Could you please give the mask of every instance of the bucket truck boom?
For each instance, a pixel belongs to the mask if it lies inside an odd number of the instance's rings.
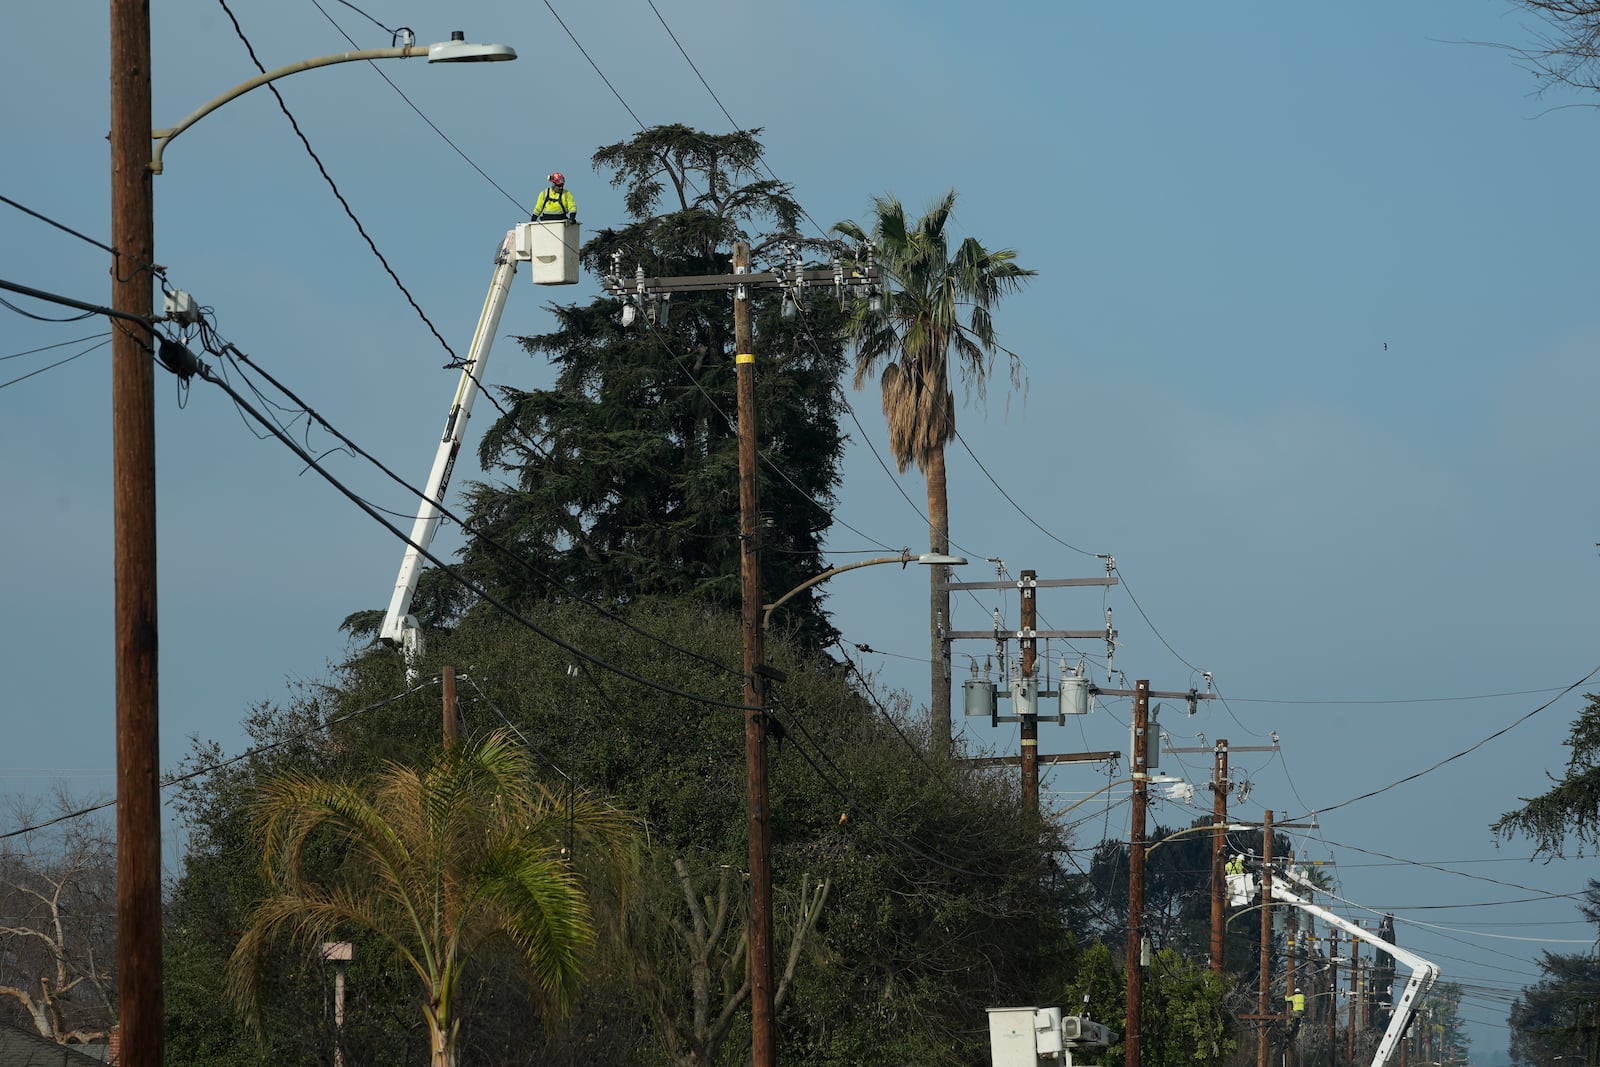
[[[577,281],[579,226],[575,221],[523,222],[508,232],[495,257],[495,267],[486,299],[467,355],[406,548],[393,594],[378,635],[382,642],[401,649],[409,666],[422,653],[423,642],[420,626],[410,611],[426,554],[439,525],[444,494],[448,486],[475,399],[480,391],[488,358],[518,263],[531,261],[534,284],[571,284]]]
[[[1316,888],[1302,873],[1289,866],[1277,873],[1263,871],[1271,900],[1300,909],[1391,956],[1411,971],[1403,992],[1393,1007],[1390,1021],[1374,1054],[1370,1067],[1385,1067],[1394,1052],[1417,1010],[1417,999],[1432,986],[1440,973],[1437,965],[1380,937],[1372,931],[1358,926],[1294,893],[1287,885],[1292,882],[1308,892]],[[1258,895],[1255,880],[1250,874],[1229,874],[1226,878],[1230,904],[1237,906],[1250,903]]]

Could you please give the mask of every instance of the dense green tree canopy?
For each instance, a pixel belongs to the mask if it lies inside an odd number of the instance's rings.
[[[461,981],[470,1022],[463,1036],[461,1063],[665,1063],[665,1044],[641,994],[643,978],[658,980],[690,1004],[690,958],[672,924],[687,920],[672,861],[682,860],[700,894],[715,896],[721,870],[732,876],[732,930],[710,962],[738,985],[743,872],[746,855],[742,713],[694,700],[696,694],[737,704],[740,691],[738,619],[723,612],[631,604],[626,626],[581,603],[532,606],[530,620],[551,634],[682,693],[651,689],[568,653],[494,613],[473,611],[430,644],[419,687],[407,695],[404,667],[394,655],[357,654],[328,688],[316,687],[294,706],[263,712],[256,727],[264,740],[284,741],[315,723],[333,724],[195,783],[187,802],[193,848],[174,896],[172,1029],[178,1050],[197,1063],[310,1063],[329,1038],[316,996],[320,966],[284,948],[262,960],[264,1050],[258,1052],[238,1023],[206,994],[253,904],[266,893],[243,799],[257,776],[302,766],[334,778],[358,778],[386,759],[410,765],[435,747],[440,729],[439,688],[426,681],[444,662],[456,666],[464,737],[510,724],[533,744],[544,781],[559,796],[569,779],[638,815],[649,837],[651,870],[665,873],[629,911],[626,933],[605,938],[588,992],[561,1033],[549,1040],[525,1033],[534,1009],[517,1004],[497,963],[480,960]],[[785,966],[805,900],[830,886],[810,936],[802,939],[778,1027],[786,1059],[839,1066],[868,1062],[971,1063],[985,1056],[985,1006],[1039,1001],[1064,981],[1073,960],[1039,827],[1019,818],[1015,776],[933,763],[925,731],[910,724],[903,703],[883,710],[835,671],[781,638],[771,642],[771,662],[790,677],[773,692],[776,725],[771,775],[779,965]],[[402,1062],[427,1044],[422,1028],[402,1029],[416,1010],[410,976],[379,966],[377,946],[358,944],[346,1045],[356,1062]],[[749,1041],[741,1001],[719,1062],[740,1063]],[[522,1023],[521,1049],[506,1025]]]
[[[528,752],[502,729],[471,743],[441,749],[420,769],[392,763],[372,778],[351,783],[311,773],[291,772],[267,778],[254,789],[254,840],[263,856],[268,893],[255,907],[228,964],[228,987],[248,1017],[259,1022],[263,964],[279,939],[312,956],[321,945],[363,932],[420,984],[432,1067],[455,1067],[462,1021],[458,1012],[463,975],[474,958],[506,960],[524,975],[524,987],[548,1021],[565,1014],[583,977],[585,951],[595,942],[590,885],[574,861],[573,847],[581,840],[585,856],[602,855],[603,886],[623,894],[631,887],[634,849],[633,830],[624,815],[586,793],[560,797],[535,781]],[[342,857],[332,871],[320,871],[317,844],[329,841]]]
[[[505,411],[487,431],[479,452],[484,466],[506,480],[473,486],[469,506],[476,532],[465,553],[471,571],[519,602],[551,597],[599,598],[616,603],[647,597],[686,597],[723,608],[739,604],[739,500],[732,301],[725,292],[684,293],[644,308],[631,327],[620,323],[621,301],[607,297],[582,305],[554,305],[555,330],[519,340],[529,354],[549,362],[555,377],[549,388],[501,391]],[[589,272],[675,276],[731,273],[732,242],[792,233],[799,209],[785,184],[761,177],[758,131],[713,135],[666,125],[597,151],[594,166],[626,190],[629,221],[601,231],[582,248]],[[835,299],[816,300],[799,316],[784,318],[776,291],[754,293],[765,576],[770,600],[824,569],[819,550],[830,516],[843,440],[837,424],[844,313]],[[787,614],[817,643],[833,636],[817,607],[820,592],[810,591]],[[778,243],[766,254],[781,257],[790,243]]]
[[[1565,744],[1570,748],[1566,772],[1555,780],[1550,790],[1536,797],[1523,799],[1523,806],[1502,816],[1491,828],[1502,839],[1518,836],[1531,838],[1538,852],[1561,856],[1571,841],[1582,855],[1583,849],[1600,845],[1600,694],[1586,694],[1587,704],[1574,723]]]

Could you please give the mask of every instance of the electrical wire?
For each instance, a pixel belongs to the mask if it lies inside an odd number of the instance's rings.
[[[449,355],[452,363],[460,362],[454,351],[384,257],[323,164],[275,85],[269,83],[265,86],[270,90],[306,151],[345,212],[385,271],[432,334]],[[258,58],[252,45],[226,0],[218,0],[248,52],[251,60],[262,74],[268,71]]]
[[[76,353],[4,382],[0,382],[0,389],[6,388],[55,368],[71,362],[109,344],[110,340],[106,338]]]
[[[220,770],[239,762],[283,746],[361,715],[393,704],[440,680],[435,677],[418,683],[403,692],[327,720],[294,734],[249,749],[239,754],[181,774],[169,776],[160,782],[159,789],[165,789]],[[33,833],[57,824],[89,815],[116,806],[117,801],[113,799],[66,813],[45,821],[0,834],[2,840]]]
[[[1502,728],[1488,735],[1467,748],[1445,757],[1422,769],[1379,788],[1358,795],[1341,802],[1296,816],[1291,822],[1324,814],[1376,796],[1415,780],[1473,752],[1504,735],[1555,704],[1563,697],[1584,684],[1600,672],[1600,666],[1596,666],[1585,675],[1564,688],[1554,697],[1524,714]]]
[[[417,115],[431,129],[474,170],[524,214],[529,214],[528,208],[501,186],[454,142],[440,127],[431,120],[383,70],[378,63],[369,60],[368,65]],[[313,4],[354,49],[358,47],[356,41],[335,21],[318,0],[312,0]],[[346,0],[336,0],[361,14],[395,37],[399,31],[389,29]]]
[[[63,306],[75,308],[117,320],[129,321],[153,329],[153,321],[147,318],[107,307],[89,303],[6,280],[0,278],[0,289],[17,293]]]
[[[8,197],[0,194],[0,201],[28,215],[53,227],[116,256],[120,256],[119,252],[114,248],[60,222],[31,209]]]
[[[343,444],[351,453],[366,460],[397,484],[419,498],[427,499],[423,491],[403,478],[373,455],[335,427],[303,401],[300,397],[235,346],[224,343],[225,350],[260,374],[298,406],[310,422],[314,421]],[[475,524],[451,511],[441,500],[427,500],[445,517],[503,555],[524,570],[553,588],[564,588],[557,579],[536,567],[531,560],[500,543],[477,528]],[[678,645],[635,624],[621,615],[586,597],[575,596],[571,598],[636,633],[681,654],[730,674],[742,677],[743,671],[698,652]],[[402,517],[411,517],[362,501],[364,507]]]
[[[1103,554],[1086,550],[1066,542],[1039,523],[1005,490],[978,457],[964,437],[957,430],[955,437],[979,469],[991,483],[1022,517],[1052,540],[1074,552],[1091,557],[1103,557]]]
[[[749,710],[746,705],[691,692],[647,677],[629,669],[612,663],[571,643],[534,622],[476,583],[460,574],[433,553],[417,543],[336,478],[302,447],[259,412],[230,384],[203,365],[199,374],[207,382],[221,389],[312,469],[371,518],[461,586],[498,610],[507,617],[542,637],[557,647],[598,667],[659,692],[713,707],[744,711]]]
[[[0,356],[0,362],[23,357],[87,341],[110,336],[109,332],[87,336],[6,355]]]

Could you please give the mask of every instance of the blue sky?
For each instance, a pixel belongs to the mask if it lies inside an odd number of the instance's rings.
[[[1593,624],[1600,527],[1592,470],[1597,389],[1594,218],[1582,205],[1600,162],[1599,116],[1576,97],[1531,97],[1534,80],[1500,45],[1528,45],[1535,29],[1502,0],[1354,1],[1338,5],[866,4],[655,3],[734,121],[763,128],[770,161],[819,224],[866,216],[872,195],[893,194],[915,208],[956,187],[956,232],[1014,249],[1040,276],[999,311],[1002,341],[1024,357],[1028,389],[960,408],[964,441],[950,452],[952,536],[969,554],[1055,578],[1099,575],[1098,551],[1115,554],[1126,588],[1046,591],[1040,609],[1052,628],[1094,628],[1110,606],[1122,637],[1117,669],[1183,690],[1209,669],[1226,699],[1162,722],[1179,748],[1217,739],[1283,748],[1233,761],[1254,787],[1239,816],[1303,816],[1397,782],[1515,722],[1600,665]],[[620,219],[620,198],[585,165],[595,147],[627,137],[642,122],[730,127],[645,0],[553,4],[615,94],[543,4],[465,0],[441,23],[432,4],[376,0],[359,6],[383,26],[515,44],[517,63],[449,68],[391,61],[380,68],[461,150],[444,143],[372,68],[337,66],[280,82],[289,106],[380,249],[454,348],[466,349],[498,244],[553,167],[564,170],[590,228]],[[157,260],[216,315],[221,332],[396,470],[421,481],[455,384],[444,354],[350,225],[268,94],[256,92],[210,117],[172,144],[156,184]],[[244,712],[344,655],[340,618],[387,601],[402,548],[272,441],[258,441],[217,391],[197,386],[183,406],[166,376],[158,380],[163,752],[171,766],[197,734],[238,750]],[[111,787],[112,721],[109,358],[105,348],[0,390],[7,506],[0,513],[0,666],[8,680],[3,789],[25,790],[58,776],[85,792]],[[1593,941],[1569,901],[1495,902],[1582,889],[1592,862],[1530,863],[1523,841],[1496,848],[1486,827],[1560,768],[1575,692],[1485,746],[1411,782],[1330,812],[1300,844],[1311,858],[1335,858],[1343,896],[1399,915],[1401,939],[1477,992],[1466,1008],[1480,1052],[1504,1046],[1504,1006],[1488,994],[1533,980],[1537,954]],[[106,5],[59,2],[7,10],[0,193],[100,240],[108,239]],[[882,566],[842,576],[829,587],[836,623],[882,680],[927,700],[922,574]],[[255,72],[219,3],[171,0],[155,5],[155,123],[167,124]],[[926,529],[874,458],[885,447],[875,391],[851,395],[858,417],[836,514],[836,562],[925,542]],[[108,298],[102,252],[0,205],[0,277],[91,301]],[[310,0],[265,4],[232,4],[264,64],[274,66],[350,47]],[[1068,728],[1043,727],[1044,751],[1125,749],[1125,701]],[[552,299],[588,299],[595,282],[552,294],[522,280],[509,302],[501,337],[548,329]],[[3,311],[0,357],[99,333],[101,323],[44,324]],[[542,386],[550,373],[502,339],[487,374],[493,383]],[[334,470],[381,505],[406,513],[416,503],[353,460],[334,456]],[[1045,800],[1062,808],[1108,779],[1084,765],[1050,773]],[[388,33],[341,2],[322,6],[363,48],[388,44]],[[956,626],[977,629],[1015,597],[958,600]],[[89,346],[0,360],[0,383]],[[1081,840],[1128,831],[1120,790]],[[980,725],[973,742],[1014,751],[1016,735]],[[1162,768],[1203,781],[1210,761],[1188,755]],[[1163,801],[1155,818],[1178,826],[1195,812]]]

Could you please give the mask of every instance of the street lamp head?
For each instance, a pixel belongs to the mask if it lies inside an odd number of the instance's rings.
[[[481,62],[510,61],[518,58],[515,50],[508,45],[495,43],[483,44],[465,42],[464,31],[453,31],[449,41],[432,44],[428,48],[428,63]]]
[[[930,552],[921,554],[916,557],[916,562],[922,565],[936,565],[955,566],[966,565],[969,561],[964,557]]]

